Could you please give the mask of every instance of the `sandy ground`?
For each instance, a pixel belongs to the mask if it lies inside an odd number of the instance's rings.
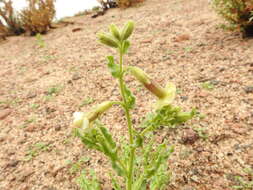
[[[230,190],[236,183],[234,176],[242,176],[245,180],[250,178],[242,170],[247,167],[253,167],[253,40],[243,40],[238,33],[225,31],[219,27],[223,22],[213,11],[206,0],[148,0],[141,5],[124,10],[115,9],[108,11],[106,15],[92,19],[88,16],[83,16],[72,18],[75,24],[59,29],[54,30],[42,38],[45,42],[44,47],[40,47],[35,37],[12,37],[0,46],[0,190],[71,190],[78,189],[75,180],[82,169],[94,168],[104,186],[103,189],[110,189],[108,178],[104,172],[109,166],[106,159],[101,155],[94,151],[87,150],[80,141],[71,135],[72,112],[80,110],[85,111],[96,104],[108,99],[113,100],[118,98],[117,84],[112,78],[106,68],[105,56],[114,52],[97,43],[96,32],[106,30],[109,23],[121,24],[130,19],[136,21],[136,29],[132,38],[132,47],[126,59],[128,64],[141,67],[162,85],[169,81],[174,82],[179,90],[175,103],[187,111],[194,107],[207,116],[202,121],[194,120],[175,130],[162,129],[158,138],[166,139],[175,146],[175,151],[169,162],[173,175],[173,179],[167,190]],[[150,106],[154,100],[152,96],[130,77],[126,79],[137,98],[137,107],[133,112],[136,123],[140,122],[137,116],[141,116],[150,110]],[[118,108],[113,108],[106,116],[104,121],[109,127],[116,138],[126,134],[125,120],[120,117],[124,114]],[[208,134],[208,139],[196,138],[192,141],[188,139],[201,133],[200,128]],[[209,90],[202,86],[208,82],[212,84]],[[76,32],[71,31],[77,28],[83,29]]]

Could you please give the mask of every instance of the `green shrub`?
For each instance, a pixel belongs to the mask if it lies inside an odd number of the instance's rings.
[[[32,35],[36,35],[38,33],[44,34],[48,31],[51,26],[52,21],[55,15],[55,8],[54,4],[55,0],[27,0],[29,5],[28,6],[28,7],[23,10],[20,14],[21,19],[24,29]]]
[[[216,11],[223,17],[231,24],[237,26],[243,33],[245,37],[249,36],[253,36],[253,0],[213,0],[213,5]]]

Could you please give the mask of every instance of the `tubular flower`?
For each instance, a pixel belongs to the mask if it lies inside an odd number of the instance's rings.
[[[129,66],[128,69],[135,78],[148,90],[158,98],[158,100],[155,106],[157,109],[161,108],[172,103],[175,97],[176,93],[176,88],[174,84],[172,83],[168,83],[165,88],[162,87],[157,83],[150,78],[144,71],[137,67],[131,66]]]
[[[175,98],[176,92],[176,86],[172,83],[168,82],[165,88],[166,89],[162,89],[165,91],[165,96],[164,96],[158,100],[155,107],[159,109],[163,107],[171,104]]]
[[[90,127],[93,121],[95,120],[102,114],[110,108],[111,108],[114,103],[111,101],[105,101],[94,108],[89,112],[86,113],[82,112],[76,112],[73,114],[74,118],[73,125],[76,127],[81,127],[82,129],[86,129]]]
[[[85,116],[84,112],[76,112],[73,114],[74,120],[73,121],[73,125],[76,127],[81,127],[83,123],[83,120]]]

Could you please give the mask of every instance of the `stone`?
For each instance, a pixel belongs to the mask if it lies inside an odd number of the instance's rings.
[[[176,42],[180,42],[189,40],[190,38],[190,36],[186,34],[182,34],[184,35],[180,35],[176,37],[174,41]]]
[[[41,189],[44,190],[56,190],[58,189],[52,186],[45,186]]]
[[[244,90],[247,94],[252,93],[253,93],[253,86],[248,86],[244,88]]]
[[[35,132],[36,130],[36,125],[31,125],[25,128],[26,133],[27,132]]]
[[[61,125],[60,127],[59,125],[55,127],[55,131],[60,131],[61,129]]]
[[[151,38],[147,38],[149,39],[146,39],[140,42],[143,43],[151,43],[153,39]]]
[[[19,161],[20,160],[11,160],[6,164],[5,168],[14,167],[16,167],[18,165]]]
[[[200,91],[200,92],[196,94],[196,96],[201,97],[205,97],[209,96],[210,93],[205,91]]]
[[[31,168],[27,168],[25,171],[21,171],[17,178],[18,178],[18,181],[23,182],[25,182],[27,178],[33,174],[34,172],[34,170],[33,172]]]
[[[2,120],[6,118],[7,116],[11,114],[12,110],[10,109],[6,109],[1,111],[0,112],[0,120]]]
[[[74,73],[72,77],[72,80],[78,80],[82,78],[82,76],[78,73]]]
[[[38,95],[34,92],[29,92],[26,96],[27,99],[33,98],[37,96]]]
[[[187,96],[181,96],[180,99],[181,97],[182,101],[184,101],[188,100],[189,97]]]
[[[182,140],[181,138],[183,144],[193,144],[197,139],[198,141],[199,137],[197,133],[192,129],[186,129],[184,132],[184,134],[182,138]]]
[[[7,138],[4,136],[0,136],[0,143],[5,141]]]

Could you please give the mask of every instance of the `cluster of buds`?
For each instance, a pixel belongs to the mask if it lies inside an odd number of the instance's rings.
[[[137,67],[133,66],[129,66],[128,65],[127,70],[131,72],[131,73],[144,87],[158,98],[158,100],[155,106],[156,109],[159,109],[165,106],[170,105],[173,101],[175,97],[176,93],[176,86],[172,83],[167,83],[166,87],[164,88],[162,87],[148,76],[143,70]]]
[[[73,125],[76,127],[81,127],[84,131],[92,126],[92,122],[96,120],[98,117],[109,109],[111,108],[114,103],[113,101],[105,101],[94,108],[89,112],[86,113],[82,112],[75,112],[74,114],[74,118]]]
[[[130,44],[127,40],[131,35],[133,31],[134,27],[134,22],[132,21],[128,21],[125,25],[120,31],[117,26],[113,24],[110,25],[110,29],[109,27],[111,33],[110,34],[106,33],[98,33],[99,41],[103,44],[113,48],[126,49],[128,48]]]

